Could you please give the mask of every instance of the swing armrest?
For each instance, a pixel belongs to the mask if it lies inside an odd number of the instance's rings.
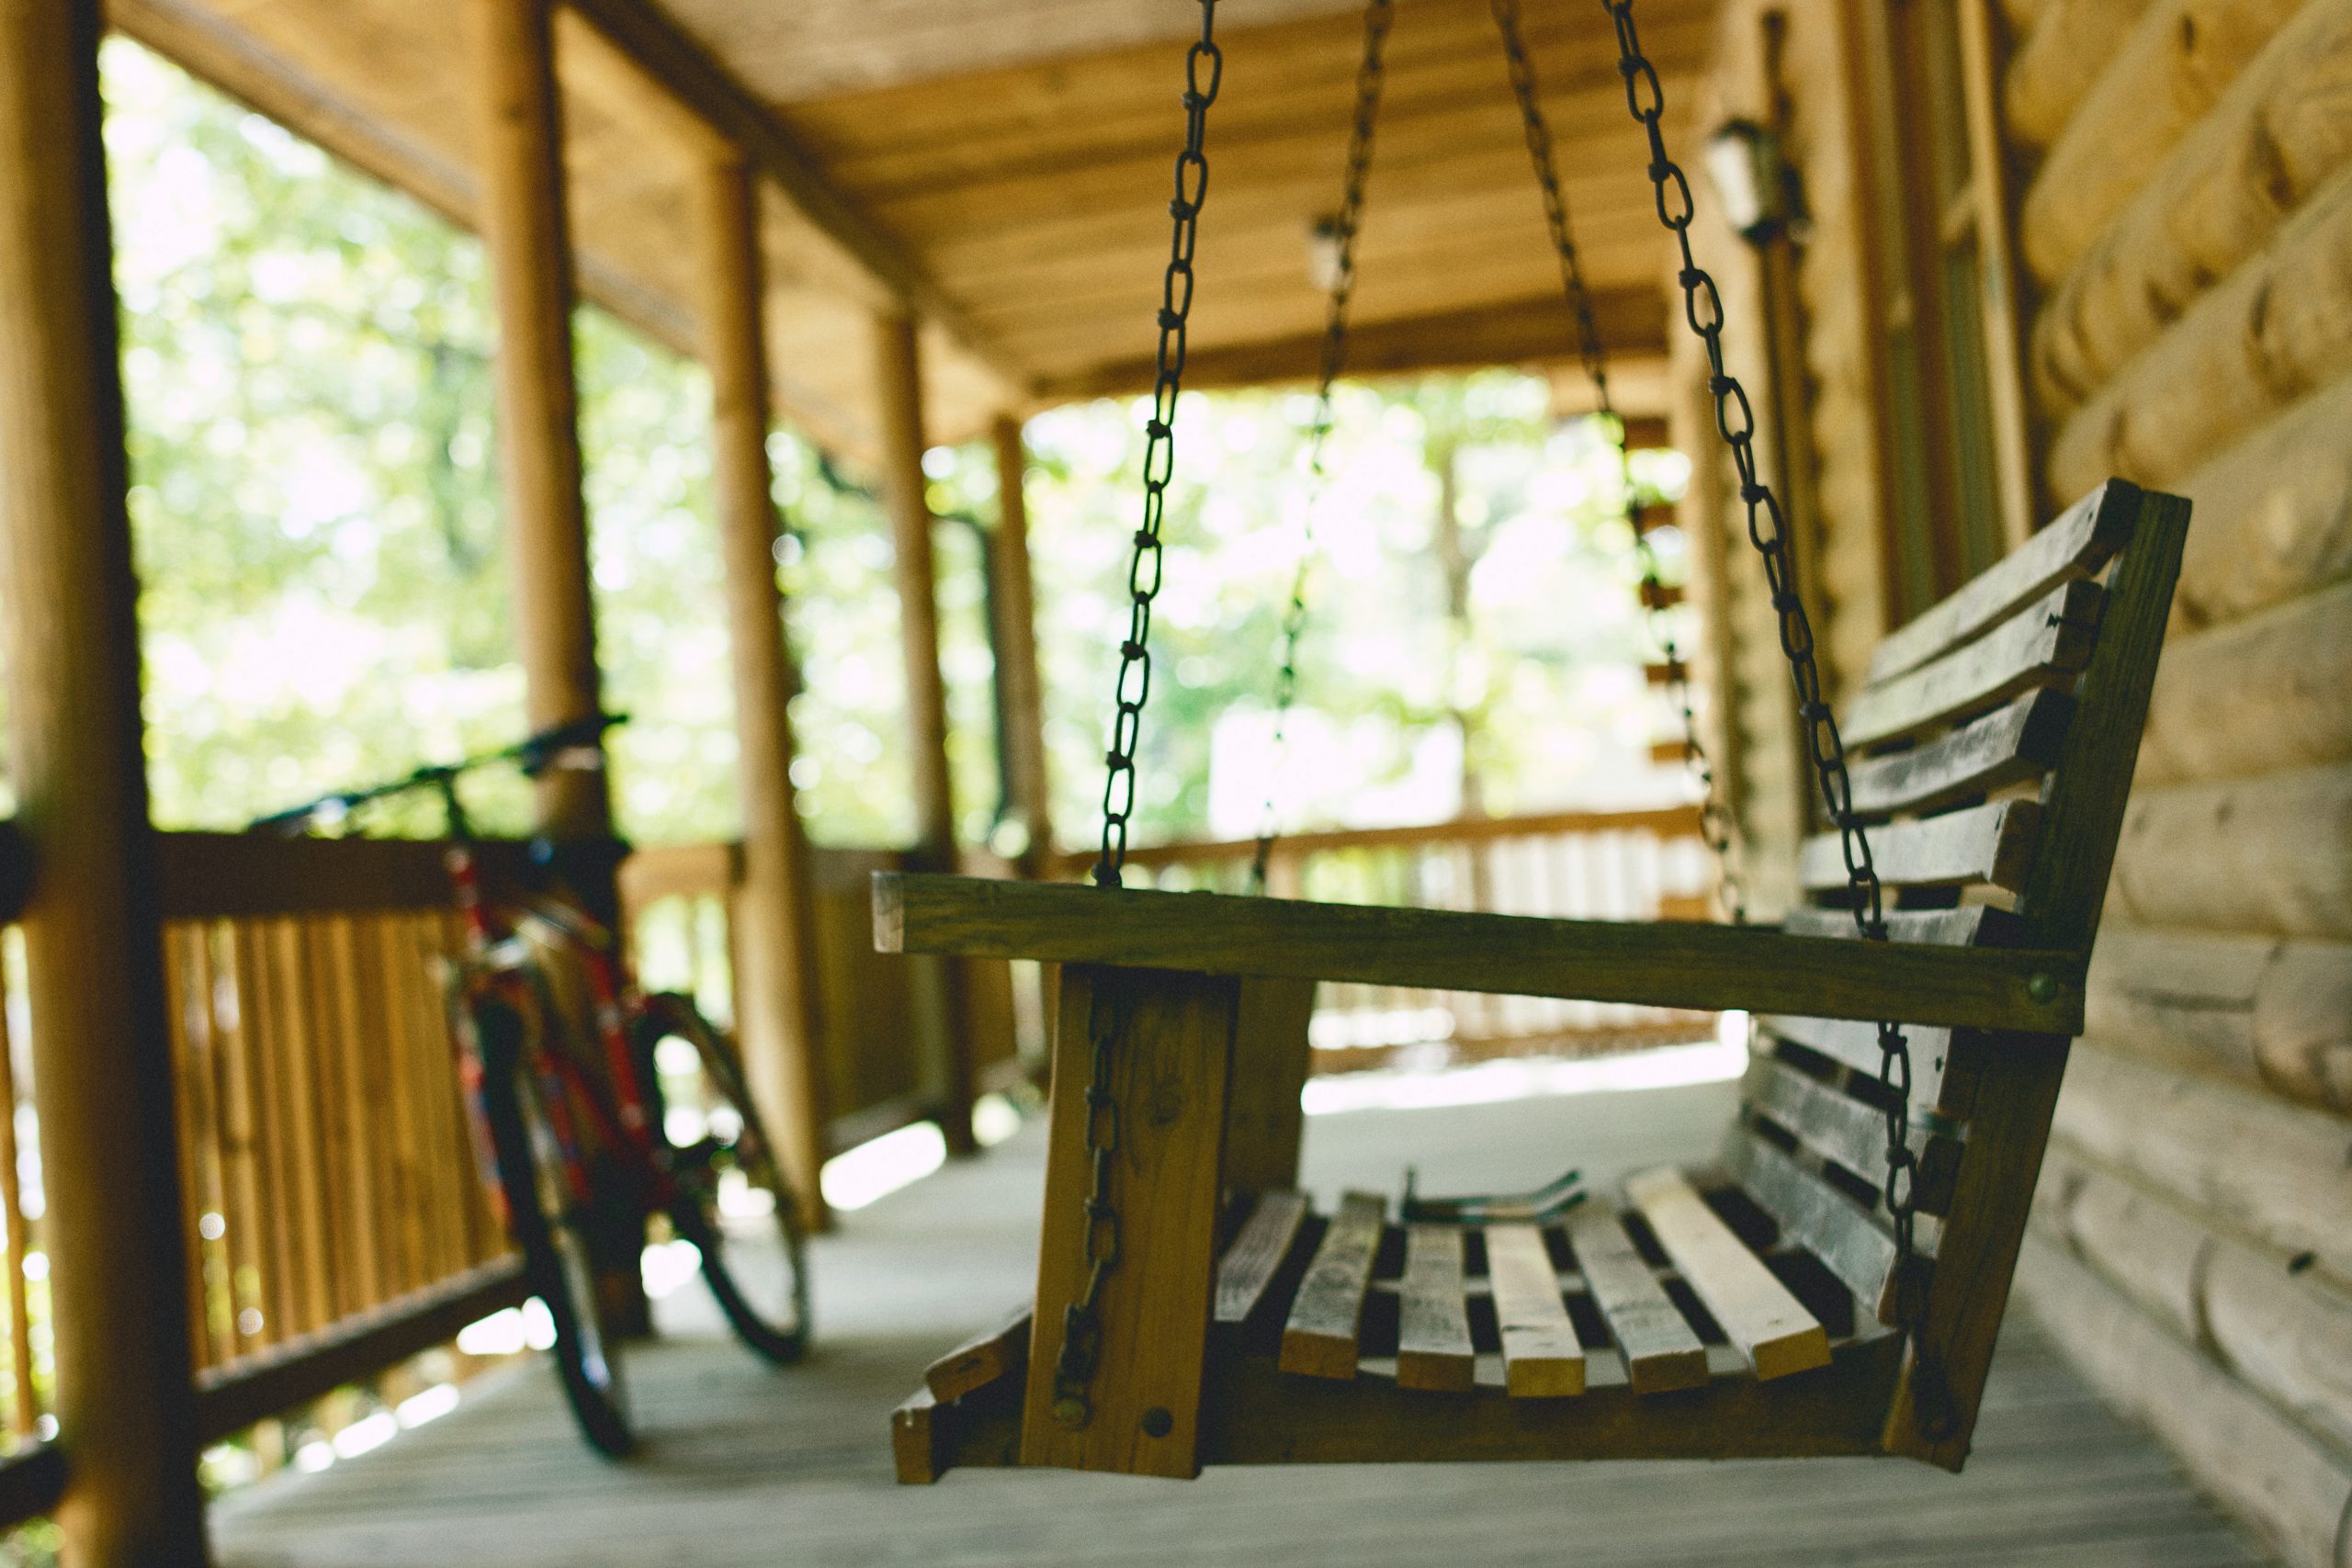
[[[878,872],[873,876],[876,951],[940,953],[1502,993],[1713,1010],[1729,1010],[2072,1035],[2082,1029],[2084,961],[2080,955],[2043,951],[1878,943],[1727,925],[1566,919]]]

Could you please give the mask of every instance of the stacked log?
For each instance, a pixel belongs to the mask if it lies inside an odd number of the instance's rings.
[[[2170,153],[2143,189],[2097,240],[2047,302],[2035,324],[2031,368],[2047,412],[2063,415],[2156,336],[2205,288],[2262,247],[2294,210],[2352,159],[2352,7],[2309,6],[2269,41],[2201,122]]]
[[[2326,385],[2352,363],[2352,170],[2345,170],[2303,205],[2266,247],[2196,301],[2170,329],[2093,394],[2062,424],[2048,460],[2052,485],[2059,493],[2077,493],[2113,473],[2159,484],[2189,471],[2197,460],[2247,434],[2268,414]]]
[[[2156,0],[2103,62],[2100,73],[2054,141],[2022,206],[2021,250],[2036,276],[2053,283],[2070,270],[2149,179],[2168,152],[2203,118],[2243,67],[2297,10],[2296,0]]]
[[[2020,1289],[2097,1384],[2152,1426],[2296,1568],[2346,1568],[2352,1550],[2352,0],[2044,0],[2012,59],[2005,89],[2014,143],[2048,150],[2023,207],[2022,250],[2046,292],[2029,330],[2031,379],[2052,437],[2043,466],[2050,492],[2071,495],[2114,473],[2189,495],[2196,513],[2089,986],[2086,1029],[2062,1096]]]
[[[2225,1077],[2302,1103],[2352,1115],[2352,943],[2155,928],[2130,924],[2110,916],[2102,930],[2088,985],[2088,1033],[2107,1048],[2190,1073]]]

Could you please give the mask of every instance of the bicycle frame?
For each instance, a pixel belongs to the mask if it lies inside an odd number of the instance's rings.
[[[452,997],[469,1009],[477,987],[494,988],[533,1025],[526,1033],[526,1066],[536,1079],[570,1199],[583,1206],[614,1194],[596,1191],[573,1112],[585,1111],[595,1147],[614,1156],[629,1176],[628,1195],[642,1213],[657,1212],[671,1200],[673,1184],[660,1153],[630,1035],[640,1005],[614,934],[577,904],[543,895],[516,897],[502,904],[488,892],[474,839],[450,778],[440,781],[453,840],[447,861],[466,932],[468,953]],[[586,984],[590,1027],[601,1050],[606,1081],[599,1083],[572,1054],[552,1047],[564,1030],[565,1010],[548,984],[543,964],[525,951],[527,926],[578,963]],[[490,1156],[481,1095],[486,1066],[469,1028],[455,1031],[460,1072],[481,1153]],[[504,1195],[486,1157],[481,1168],[503,1215]]]

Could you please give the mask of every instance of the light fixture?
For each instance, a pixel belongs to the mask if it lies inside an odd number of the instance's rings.
[[[1340,220],[1335,216],[1325,216],[1310,221],[1306,238],[1306,265],[1309,280],[1318,291],[1328,294],[1337,284],[1341,265],[1341,243]]]
[[[1703,161],[1730,225],[1750,243],[1760,243],[1786,231],[1792,218],[1792,173],[1782,160],[1779,139],[1770,129],[1751,119],[1736,118],[1725,122],[1706,140]]]

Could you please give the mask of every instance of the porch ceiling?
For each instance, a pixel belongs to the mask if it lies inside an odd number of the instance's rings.
[[[1148,385],[1183,40],[1193,7],[1119,0],[1005,0],[978,11],[944,0],[578,0],[559,20],[573,214],[583,292],[674,346],[690,352],[698,337],[687,236],[692,114],[720,124],[769,175],[763,221],[774,376],[783,410],[825,442],[857,455],[875,449],[869,312],[894,299],[910,300],[926,323],[928,403],[934,439],[971,436],[994,412]],[[1387,372],[1566,358],[1572,352],[1519,128],[1485,0],[1414,0],[1399,6],[1360,258],[1363,368]],[[1220,19],[1227,71],[1210,131],[1211,195],[1201,234],[1193,344],[1204,381],[1231,385],[1310,376],[1324,305],[1307,265],[1308,230],[1335,205],[1361,37],[1357,0],[1227,0]],[[113,0],[115,25],[256,107],[463,222],[474,202],[472,120],[464,84],[460,0]],[[1606,333],[1627,359],[1656,361],[1666,324],[1656,220],[1600,6],[1542,6],[1525,22]],[[1711,0],[1650,0],[1644,34],[1672,102],[1687,103],[1705,46]]]

